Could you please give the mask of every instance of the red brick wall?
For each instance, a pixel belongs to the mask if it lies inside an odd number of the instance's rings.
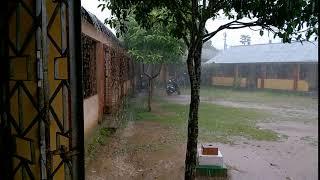
[[[133,64],[126,52],[126,50],[120,47],[107,36],[90,24],[86,22],[82,22],[82,33],[95,42],[94,51],[95,57],[93,61],[89,60],[96,66],[94,72],[90,72],[87,76],[94,75],[97,83],[95,83],[87,89],[97,90],[92,93],[84,101],[85,127],[85,132],[88,132],[95,127],[98,123],[102,121],[103,115],[105,113],[115,113],[121,107],[123,100],[130,91],[134,72],[130,75],[133,71],[134,65],[128,68],[128,64]],[[91,63],[89,66],[93,66]]]
[[[99,116],[99,121],[101,122],[102,119],[100,118],[103,116],[103,112],[105,101],[105,95],[104,90],[105,92],[105,85],[104,87],[105,81],[105,71],[104,58],[103,45],[101,42],[97,42],[99,43],[96,43],[96,62],[97,80],[97,92],[99,99],[99,110],[98,108]]]
[[[131,59],[127,56],[126,56],[124,51],[120,49],[111,47],[104,45],[105,57],[105,71],[106,75],[105,88],[106,89],[105,94],[105,113],[109,113],[116,112],[122,104],[123,100],[128,94],[131,87],[130,86],[131,82],[130,82],[133,77],[129,72],[133,72],[133,66],[129,68],[129,66]]]

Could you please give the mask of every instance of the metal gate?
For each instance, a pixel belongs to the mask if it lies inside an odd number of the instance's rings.
[[[7,2],[6,25],[0,27],[5,28],[7,38],[3,44],[6,50],[1,51],[1,64],[6,73],[1,74],[5,76],[1,82],[1,101],[2,107],[0,123],[0,130],[4,130],[5,141],[0,142],[1,152],[5,154],[1,160],[5,159],[9,166],[6,176],[2,174],[0,177],[11,179],[83,179],[83,124],[81,72],[80,36],[81,32],[80,7],[80,2],[65,0],[12,0]]]

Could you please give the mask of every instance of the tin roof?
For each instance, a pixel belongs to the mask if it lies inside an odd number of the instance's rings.
[[[121,47],[123,47],[123,43],[107,28],[96,16],[88,11],[83,7],[81,7],[81,12],[82,20],[84,20],[93,25],[97,30],[101,32],[108,37],[111,38],[112,41],[117,44]]]
[[[302,45],[301,42],[283,43],[260,44],[254,45],[249,45],[233,46],[221,52],[216,56],[205,62],[205,64],[216,63],[282,63],[287,62],[285,63],[300,62],[318,62],[318,42],[310,42],[304,41]]]

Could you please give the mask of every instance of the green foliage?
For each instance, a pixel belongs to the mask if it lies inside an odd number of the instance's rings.
[[[107,141],[110,136],[113,132],[113,131],[105,127],[102,127],[98,129],[97,130],[90,141],[90,143],[86,145],[86,156],[89,158],[94,158],[100,146],[104,145]]]
[[[183,43],[179,40],[171,36],[165,28],[159,25],[155,25],[151,28],[147,30],[141,28],[135,20],[131,17],[129,17],[129,21],[127,23],[127,32],[122,37],[128,49],[130,54],[138,61],[149,64],[170,63],[176,63],[181,62],[182,56],[185,51],[185,47]]]
[[[160,23],[168,28],[171,34],[178,38],[183,38],[187,42],[199,35],[204,27],[205,23],[208,19],[216,19],[222,12],[228,18],[234,22],[228,23],[219,27],[216,32],[206,32],[202,38],[207,40],[214,36],[218,31],[225,29],[237,29],[246,27],[259,26],[267,30],[274,32],[274,35],[281,38],[286,42],[291,42],[292,38],[300,40],[304,39],[308,39],[313,35],[318,36],[318,23],[319,5],[318,0],[268,0],[264,1],[260,0],[223,0],[219,1],[203,0],[202,1],[196,0],[191,1],[187,0],[163,0],[159,1],[149,0],[99,0],[101,3],[100,8],[108,7],[114,16],[107,21],[115,26],[119,26],[121,31],[125,32],[126,23],[129,13],[133,13],[135,19],[142,27],[149,28],[153,27],[154,23]],[[243,18],[248,18],[251,22],[243,21]]]

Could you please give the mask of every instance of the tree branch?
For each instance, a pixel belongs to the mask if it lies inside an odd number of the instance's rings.
[[[216,34],[220,31],[228,27],[233,23],[237,21],[236,20],[231,22],[230,22],[221,26],[215,31],[212,32],[205,35],[204,35],[202,39],[203,39],[203,42],[205,42],[210,39]]]
[[[157,73],[150,78],[153,79],[157,77],[160,73],[162,68],[162,64],[160,64],[160,67]]]
[[[247,27],[260,26],[265,29],[267,29],[274,32],[274,30],[270,27],[264,23],[257,20],[258,21],[251,22],[245,23],[247,22],[241,22],[237,20],[235,20],[223,25],[222,25],[216,30],[203,36],[203,42],[205,42],[210,39],[216,34],[220,31],[224,29],[238,29]]]
[[[187,37],[185,36],[187,35],[183,35],[182,40],[183,38],[183,40],[187,46],[188,48],[190,45],[190,43]]]
[[[177,1],[172,1],[172,2],[174,6],[172,10],[172,13],[173,11],[175,15],[176,13],[175,17],[177,18],[177,15],[186,25],[191,23],[188,21],[187,20],[184,15],[185,14],[187,14],[191,15],[193,14],[187,11],[184,11],[181,7],[187,6],[185,5],[186,4],[182,5]],[[180,19],[176,19],[177,21]],[[188,29],[188,26],[187,27]]]
[[[223,7],[225,2],[223,2],[215,0],[209,0],[208,5],[204,10],[203,20],[205,20],[205,21],[212,17],[216,16],[215,15],[214,13],[215,13]]]
[[[152,77],[148,74],[147,73],[146,71],[145,73],[145,65],[146,64],[142,63],[142,68],[143,74],[149,78],[150,78]]]
[[[162,68],[162,64],[160,64],[160,68],[159,68],[157,73],[155,74],[153,74],[153,68],[151,67],[152,68],[151,71],[151,76],[147,71],[149,70],[145,71],[145,65],[143,62],[142,66],[142,70],[144,75],[148,77],[148,79],[152,80],[153,79],[157,77],[160,73]],[[149,66],[151,66],[150,64]]]

